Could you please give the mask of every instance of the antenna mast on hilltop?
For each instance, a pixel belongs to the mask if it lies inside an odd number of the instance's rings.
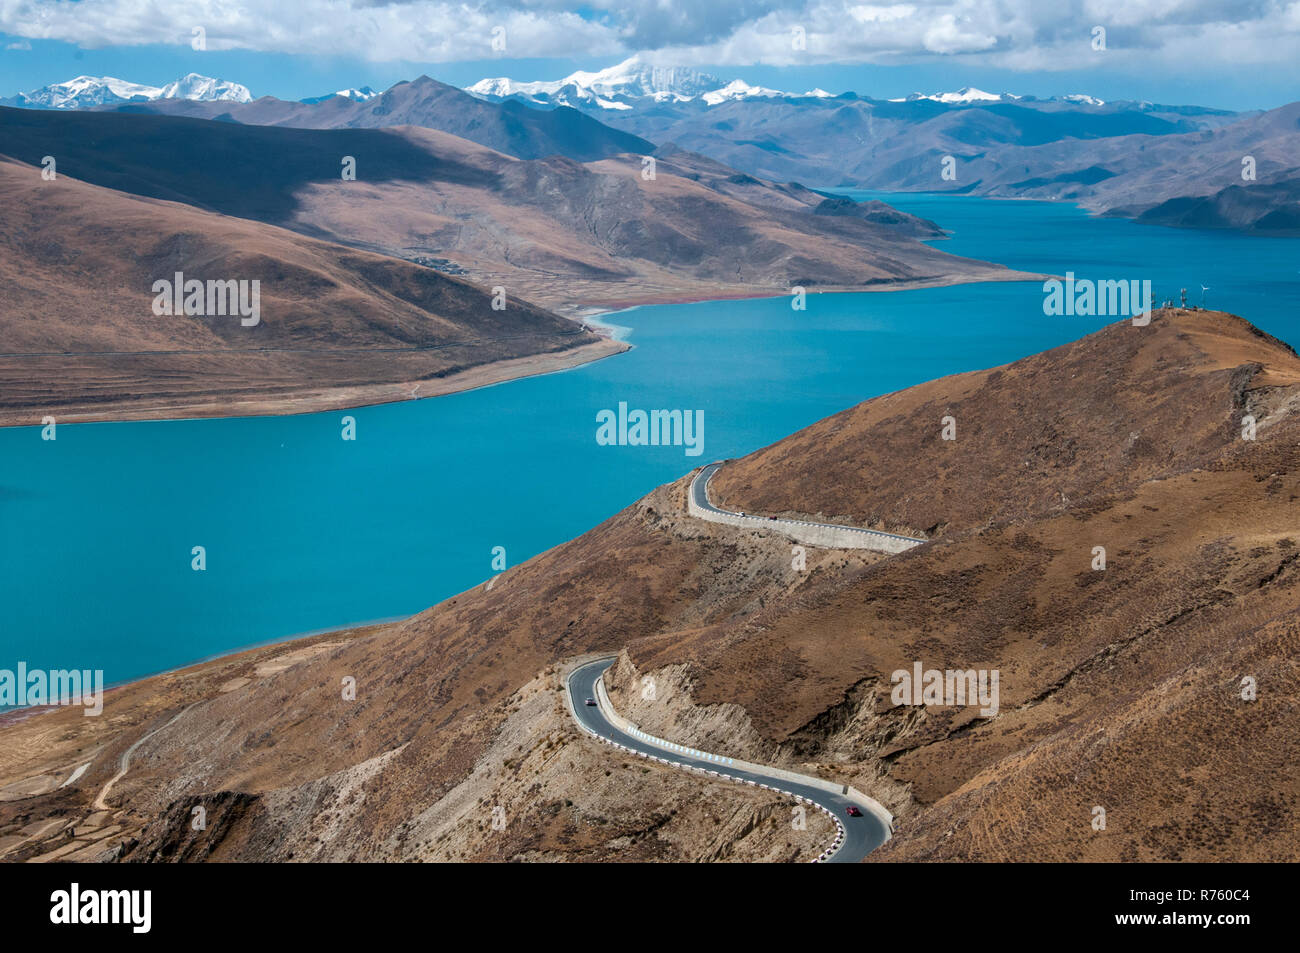
[[[1180,296],[1181,298],[1181,309],[1187,309],[1187,289],[1182,287]]]

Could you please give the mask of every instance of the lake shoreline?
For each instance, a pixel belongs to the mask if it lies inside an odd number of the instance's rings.
[[[55,413],[0,409],[0,428],[41,427],[44,415],[54,416],[58,424],[132,422],[300,415],[392,403],[458,393],[496,384],[575,368],[629,350],[629,345],[610,337],[561,352],[530,355],[473,367],[441,379],[334,387],[280,395],[269,395],[233,400],[187,400],[143,406],[116,406]]]
[[[45,416],[53,416],[59,424],[138,422],[300,415],[345,410],[449,395],[571,369],[626,352],[633,346],[613,333],[598,341],[561,352],[525,356],[473,367],[441,379],[325,388],[288,394],[256,396],[237,400],[186,400],[143,406],[113,404],[101,408],[52,413],[0,408],[0,428],[40,427]],[[672,304],[687,304],[785,297],[789,295],[767,289],[753,292],[726,292],[704,297],[683,293],[648,294],[599,306],[582,306],[556,311],[577,322],[588,320],[599,330],[610,330],[600,319],[604,316],[642,307]],[[861,286],[807,287],[808,295],[892,292],[988,283],[1044,281],[1053,276],[1008,269],[1004,272],[977,275],[946,275]]]
[[[1057,276],[1041,273],[1009,269],[977,275],[945,275],[894,281],[881,281],[871,284],[844,286],[808,286],[804,289],[808,295],[900,292],[965,285],[1046,281]],[[702,297],[688,293],[668,292],[633,297],[599,306],[576,306],[570,309],[556,308],[557,312],[573,319],[597,319],[601,316],[651,306],[751,300],[789,297],[789,293],[765,289],[745,292],[722,292]]]
[[[34,428],[12,433],[7,478],[0,482],[0,510],[7,520],[7,580],[18,597],[10,628],[19,657],[44,668],[102,668],[132,679],[237,650],[249,631],[283,644],[312,638],[296,604],[311,604],[316,624],[345,625],[443,601],[473,586],[492,546],[505,545],[515,563],[577,536],[690,464],[678,451],[601,448],[593,439],[594,414],[627,399],[629,406],[704,408],[711,458],[739,457],[866,399],[942,376],[997,366],[1056,347],[1092,330],[1094,322],[1044,317],[1040,287],[1015,279],[1027,273],[1086,272],[1100,276],[1150,275],[1158,289],[1211,284],[1214,296],[1281,340],[1300,343],[1293,284],[1275,281],[1293,270],[1289,240],[1249,244],[1271,254],[1237,261],[1244,238],[1164,229],[1165,243],[1152,243],[1150,228],[1088,216],[1076,208],[1041,202],[932,199],[904,210],[953,223],[955,252],[1008,262],[998,281],[959,282],[909,295],[838,294],[810,286],[807,312],[792,313],[788,296],[754,286],[740,299],[613,312],[598,298],[570,317],[598,330],[603,318],[636,346],[619,361],[539,376],[508,390],[485,385],[452,401],[381,407],[366,412],[364,454],[336,441],[336,414],[230,417],[225,425],[73,429],[66,444],[39,443]],[[79,598],[50,609],[38,597],[50,578],[75,580]],[[220,573],[188,576],[191,545],[204,543]],[[168,635],[183,619],[186,653]],[[155,594],[140,582],[151,577],[170,581]]]
[[[310,646],[317,643],[342,639],[348,641],[406,621],[411,616],[399,616],[388,619],[298,633],[220,652],[177,666],[124,679],[105,686],[103,690],[103,699],[107,701],[129,689],[138,689],[150,682],[161,680],[186,679],[209,674],[216,669],[244,663],[267,651],[277,652],[282,649]],[[62,711],[81,712],[81,705],[55,705],[46,704],[28,706],[0,711],[0,730],[40,716]]]

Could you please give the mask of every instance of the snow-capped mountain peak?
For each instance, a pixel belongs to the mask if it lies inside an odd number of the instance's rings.
[[[688,100],[720,86],[722,82],[715,77],[689,68],[657,66],[638,55],[598,72],[577,71],[557,81],[516,81],[506,77],[486,78],[466,88],[473,95],[488,98],[507,98],[513,96],[554,104],[580,103],[618,109],[628,108],[627,100],[651,98],[657,101]]]
[[[938,94],[927,98],[946,103],[989,102],[1000,101],[1005,98],[1020,98],[1003,94],[993,94],[974,87],[965,87],[957,91]]]
[[[784,91],[750,84],[741,79],[724,82],[715,76],[689,68],[656,66],[640,54],[600,71],[577,71],[562,79],[551,81],[516,81],[506,77],[485,78],[465,89],[479,98],[499,100],[515,97],[540,106],[565,105],[588,109],[625,110],[639,108],[651,103],[696,103],[711,108],[736,101],[775,99],[781,100],[834,99],[835,95],[819,87],[801,93]],[[890,102],[930,101],[953,106],[1033,102],[1034,98],[1008,93],[994,93],[971,86],[952,91],[927,94],[917,92]],[[1077,105],[1102,106],[1103,100],[1077,93],[1059,100]]]
[[[65,82],[51,84],[15,97],[19,104],[39,108],[64,109],[103,104],[109,102],[141,101],[156,98],[157,88],[133,83],[112,77],[94,77],[82,75]]]
[[[752,86],[741,80],[737,79],[723,87],[703,94],[703,100],[710,106],[717,105],[723,102],[751,98],[774,98],[786,95],[779,91],[759,86]]]
[[[150,98],[181,99],[200,101],[230,101],[242,103],[250,102],[252,98],[250,91],[243,85],[194,73],[189,74],[163,87],[158,96]]]
[[[364,102],[381,94],[367,85],[359,88],[352,88],[336,91],[334,95],[349,99],[356,102]]]
[[[252,97],[248,89],[242,85],[191,73],[163,87],[154,87],[110,77],[80,76],[65,82],[51,84],[16,96],[12,101],[14,105],[30,108],[57,109],[75,109],[134,102],[144,102],[166,98],[174,98],[204,101],[222,101],[250,102]]]
[[[893,102],[904,102],[922,100],[926,100],[949,104],[983,103],[1016,101],[1023,97],[1009,93],[996,94],[973,87],[964,87],[956,92],[946,92],[929,95],[920,93],[913,93],[908,96],[889,100]]]
[[[1070,94],[1061,97],[1063,101],[1085,105],[1098,106],[1105,105],[1105,101],[1086,94]]]
[[[365,102],[382,94],[367,85],[359,88],[347,88],[323,95],[301,99],[301,103],[309,105],[316,105],[337,98],[341,98],[353,102]]]
[[[605,98],[624,97],[668,96],[689,99],[718,86],[721,82],[717,77],[684,67],[668,67],[658,66],[637,55],[607,69],[591,73],[578,71],[563,80],[566,85],[570,83],[589,89]]]
[[[532,84],[518,83],[506,77],[497,77],[495,78],[485,78],[467,87],[466,91],[472,94],[485,97],[507,97],[517,92],[522,92],[526,86],[542,86],[551,84]]]
[[[799,94],[751,85],[739,79],[726,83],[716,76],[686,67],[657,66],[639,54],[614,66],[595,72],[577,71],[557,81],[517,81],[504,77],[486,78],[466,88],[472,95],[489,99],[521,98],[537,104],[552,105],[593,106],[608,109],[628,110],[645,101],[658,103],[699,101],[709,106],[750,98],[833,98],[833,94],[819,88]]]

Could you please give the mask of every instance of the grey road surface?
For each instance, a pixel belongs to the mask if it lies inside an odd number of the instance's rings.
[[[747,770],[679,752],[668,751],[626,733],[609,722],[598,707],[585,705],[587,699],[595,699],[595,682],[614,660],[605,658],[580,666],[568,678],[568,689],[574,713],[579,723],[594,734],[635,751],[666,760],[675,765],[719,772],[741,780],[771,785],[787,793],[805,798],[825,808],[841,820],[845,832],[842,846],[826,862],[851,863],[860,861],[889,837],[883,820],[847,796],[752,770]],[[863,812],[857,817],[849,816],[847,809],[852,804]],[[810,846],[813,851],[819,850],[822,845]]]
[[[704,510],[726,516],[739,517],[752,521],[755,528],[776,527],[783,525],[817,527],[822,527],[874,537],[912,542],[918,545],[927,540],[839,524],[830,524],[780,518],[773,519],[732,512],[715,506],[708,500],[708,483],[722,465],[721,461],[704,467],[692,482],[690,491],[696,505]]]

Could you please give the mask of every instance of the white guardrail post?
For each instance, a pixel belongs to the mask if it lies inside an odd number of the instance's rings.
[[[887,841],[893,834],[893,817],[880,803],[853,788],[812,776],[696,750],[649,734],[614,710],[601,674],[594,684],[595,701],[602,715],[617,728],[653,747],[750,772],[777,777],[837,794],[848,794],[884,823]],[[579,725],[596,738],[623,751],[686,770],[692,770],[783,794],[805,804],[811,804],[829,817],[835,824],[837,833],[830,846],[814,859],[813,863],[826,861],[842,847],[846,835],[843,823],[834,812],[793,792],[721,772],[678,763],[631,748],[608,739],[588,728],[579,721]],[[569,694],[571,707],[578,703]]]
[[[739,515],[735,513],[705,509],[697,504],[695,497],[695,483],[700,478],[698,474],[688,489],[688,512],[692,517],[711,522],[735,526],[740,528],[776,531],[798,542],[823,548],[840,549],[865,549],[897,554],[918,546],[927,541],[861,528],[783,519]],[[708,485],[716,471],[705,481],[704,496],[708,501]]]

